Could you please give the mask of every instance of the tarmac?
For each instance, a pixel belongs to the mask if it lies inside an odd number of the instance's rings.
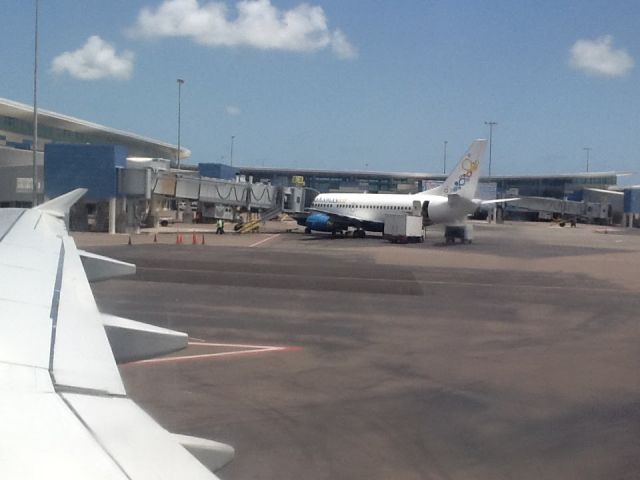
[[[217,474],[224,480],[257,479],[636,479],[640,470],[640,298],[640,235],[632,231],[582,225],[575,228],[526,223],[477,224],[473,244],[445,246],[438,228],[421,244],[393,245],[374,235],[359,239],[301,234],[293,225],[268,222],[262,233],[249,235],[197,233],[184,229],[184,244],[175,244],[177,233],[151,232],[130,237],[99,234],[74,234],[79,247],[138,264],[137,275],[93,284],[93,292],[102,311],[190,333],[191,344],[186,350],[155,360],[120,366],[129,395],[170,431],[214,439],[235,446],[237,458]]]

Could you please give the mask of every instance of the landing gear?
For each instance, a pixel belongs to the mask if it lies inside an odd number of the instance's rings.
[[[465,244],[471,244],[473,240],[473,229],[472,225],[464,225],[460,226],[445,226],[445,243],[450,245],[455,243],[456,239],[459,239],[461,243]]]
[[[365,230],[360,229],[353,231],[353,238],[359,238],[363,239],[366,237],[366,233]]]
[[[311,234],[312,232],[311,228],[307,227],[306,227],[304,231],[305,234]]]

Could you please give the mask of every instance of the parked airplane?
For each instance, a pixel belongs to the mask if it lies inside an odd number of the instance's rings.
[[[88,282],[136,272],[134,265],[78,250],[73,239],[68,235],[64,220],[71,205],[85,193],[86,189],[78,189],[31,209],[0,209],[0,479],[40,479],[185,479],[214,480],[219,478],[212,473],[233,458],[233,448],[218,442],[170,433],[159,425],[127,396],[116,362],[157,355],[186,347],[188,335],[99,312]]]
[[[417,209],[429,224],[444,224],[448,226],[458,226],[463,225],[467,216],[472,213],[481,205],[503,202],[516,199],[503,199],[484,201],[474,198],[477,188],[481,162],[487,141],[482,138],[473,142],[444,183],[432,189],[415,194],[324,193],[317,196],[310,207],[308,217],[296,219],[299,224],[306,227],[304,232],[309,233],[313,231],[343,233],[354,227],[353,237],[365,238],[365,231],[383,232],[385,214],[410,214]]]

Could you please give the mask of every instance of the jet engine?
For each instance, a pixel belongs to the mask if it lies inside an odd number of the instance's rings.
[[[329,215],[322,213],[313,213],[307,217],[306,223],[306,227],[312,230],[316,231],[327,232],[331,232],[335,230],[335,226],[331,219]]]

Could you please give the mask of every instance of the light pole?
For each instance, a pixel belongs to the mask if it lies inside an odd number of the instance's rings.
[[[177,150],[176,154],[177,160],[177,168],[180,169],[181,160],[180,158],[181,124],[181,87],[186,82],[182,79],[177,79],[178,89],[178,120],[177,143]]]
[[[484,121],[485,125],[488,125],[490,129],[489,142],[490,143],[489,148],[490,146],[489,155],[489,161],[488,174],[489,178],[491,176],[492,156],[492,131],[494,126],[497,125],[497,122],[491,121]]]
[[[230,157],[230,166],[233,166],[233,152],[235,135],[232,135],[231,138]]]
[[[32,181],[32,204],[34,207],[38,205],[37,186],[37,154],[38,132],[38,118],[37,97],[38,75],[38,45],[39,41],[38,28],[39,6],[39,0],[35,0],[35,35],[34,58],[33,100],[33,158]]]
[[[447,151],[447,147],[448,141],[445,140],[444,142],[444,146],[443,165],[443,174],[446,174],[446,167]]]
[[[590,147],[585,147],[582,149],[586,151],[586,172],[589,172],[589,168],[590,166],[589,162],[590,158],[590,151],[593,149]]]

